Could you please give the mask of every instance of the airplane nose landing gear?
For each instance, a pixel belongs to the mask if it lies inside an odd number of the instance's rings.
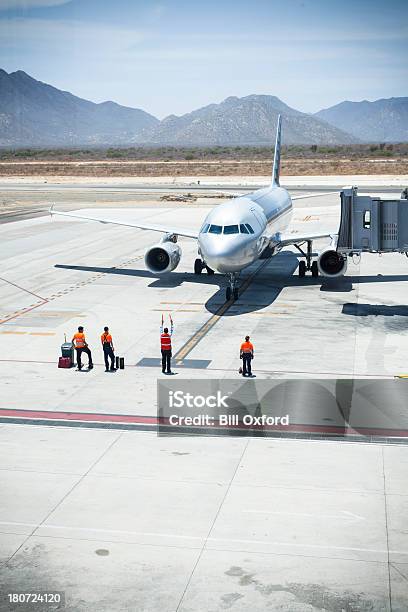
[[[239,289],[237,283],[238,275],[235,273],[228,273],[228,277],[229,285],[226,289],[226,301],[230,301],[233,297],[234,301],[238,299],[239,297]]]
[[[211,269],[207,264],[199,258],[197,258],[194,263],[194,273],[197,275],[201,274],[202,270],[205,269],[208,275],[213,275],[215,270]]]

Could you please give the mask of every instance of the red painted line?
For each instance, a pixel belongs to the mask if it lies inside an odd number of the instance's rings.
[[[46,298],[43,297],[25,288],[21,287],[21,286],[1,277],[0,276],[0,280],[17,288],[22,291],[27,293],[42,300],[46,301]]]
[[[84,421],[101,422],[107,422],[147,424],[158,424],[158,417],[153,417],[137,415],[121,415],[97,413],[85,413],[56,411],[38,410],[0,409],[0,417],[13,417],[36,420],[42,419],[55,420]]]
[[[0,409],[0,417],[28,419],[33,421],[42,420],[81,422],[91,422],[145,425],[167,426],[188,431],[192,429],[197,430],[201,429],[206,430],[216,429],[254,431],[276,431],[298,433],[316,433],[332,435],[343,435],[352,437],[356,435],[398,437],[408,437],[408,430],[381,428],[369,428],[363,427],[356,429],[345,426],[333,426],[306,424],[294,424],[286,426],[281,425],[249,426],[240,425],[236,426],[220,425],[210,427],[170,425],[168,418],[160,418],[156,416],[112,414],[106,413],[92,413],[38,410],[4,409]]]

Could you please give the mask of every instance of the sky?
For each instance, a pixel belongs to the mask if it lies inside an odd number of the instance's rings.
[[[369,100],[408,95],[408,0],[206,0],[202,2],[193,0],[0,0],[0,67],[8,72],[23,70],[35,78],[95,102],[111,100],[127,106],[142,108],[160,118],[172,114],[180,115],[210,103],[219,102],[229,96],[260,94],[275,95],[298,111],[314,112],[346,100]]]

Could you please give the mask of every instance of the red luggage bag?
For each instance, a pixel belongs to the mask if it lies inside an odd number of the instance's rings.
[[[68,357],[59,357],[58,366],[58,368],[71,368],[72,362],[71,364],[71,359]]]

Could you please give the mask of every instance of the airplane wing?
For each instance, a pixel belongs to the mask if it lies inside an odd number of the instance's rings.
[[[273,242],[274,242],[283,247],[286,246],[298,244],[305,242],[309,240],[315,240],[319,239],[328,238],[334,239],[337,235],[336,232],[326,232],[322,233],[301,234],[297,233],[289,234],[281,233],[273,237]]]
[[[337,231],[325,231],[327,232],[305,234],[295,233],[280,233],[272,237],[272,241],[283,247],[286,246],[298,244],[311,240],[327,238],[335,239],[337,236]],[[292,200],[331,195],[339,192],[325,192],[327,193],[309,194],[291,197]]]
[[[306,194],[291,196],[291,200],[293,201],[301,199],[311,198],[315,197],[319,197],[336,194],[339,192],[337,191],[330,192]],[[225,191],[219,190],[215,190],[214,193],[215,195],[227,197],[229,198],[249,195],[248,192],[244,193],[240,192]]]
[[[144,230],[155,231],[167,234],[171,234],[197,239],[198,237],[198,231],[194,231],[189,229],[172,226],[165,227],[158,225],[127,221],[121,221],[104,218],[104,219],[75,213],[55,211],[52,205],[49,211],[51,215],[63,216],[85,220],[94,221],[105,224],[112,224]]]
[[[319,197],[336,194],[339,193],[335,191],[334,193],[333,191],[331,192],[320,193],[314,194],[307,194],[295,196],[291,196],[291,200],[294,201],[301,199],[303,199],[315,197]]]

